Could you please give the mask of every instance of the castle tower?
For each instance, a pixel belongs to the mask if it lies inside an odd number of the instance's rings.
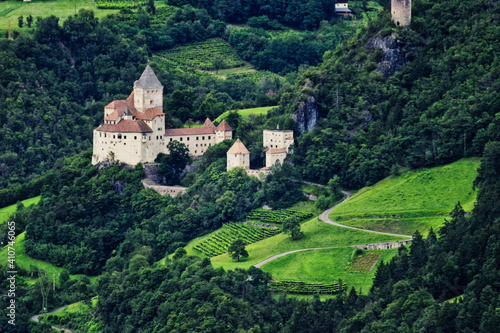
[[[231,168],[238,167],[242,167],[245,169],[249,169],[250,165],[249,166],[250,160],[250,153],[239,138],[233,145],[227,152],[227,168],[228,172]]]
[[[215,142],[216,144],[221,142],[225,140],[226,139],[232,139],[232,129],[229,125],[225,120],[222,120],[222,121],[217,127],[215,130],[216,139]]]
[[[391,0],[391,9],[392,19],[394,23],[398,26],[406,26],[410,25],[411,21],[411,0]]]
[[[134,86],[134,106],[137,111],[144,113],[148,109],[153,108],[162,111],[163,107],[163,87],[152,69],[148,64],[146,68],[139,80],[135,81]]]

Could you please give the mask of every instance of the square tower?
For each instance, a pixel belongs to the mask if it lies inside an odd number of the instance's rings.
[[[410,25],[411,21],[411,0],[391,0],[391,9],[392,19],[394,23],[398,26],[406,26]]]
[[[134,105],[137,111],[144,113],[148,109],[156,109],[162,112],[163,106],[163,87],[152,69],[148,64],[146,68],[139,80],[135,81],[134,86]]]

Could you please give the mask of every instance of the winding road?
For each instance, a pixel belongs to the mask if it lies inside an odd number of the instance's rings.
[[[385,245],[389,248],[394,248],[403,245],[407,244],[413,237],[409,235],[395,234],[376,231],[365,229],[349,226],[332,221],[329,217],[329,215],[335,208],[344,203],[351,197],[352,193],[345,191],[341,191],[345,196],[343,201],[328,209],[319,215],[318,219],[324,222],[335,226],[373,233],[385,235],[405,237],[410,239],[407,241],[401,241],[358,245],[360,244],[349,245],[340,247],[346,247],[350,246],[354,247],[361,246],[365,247]],[[254,267],[260,268],[262,266],[276,259],[289,254],[297,252],[313,250],[324,249],[338,248],[341,246],[334,246],[330,247],[325,247],[307,248],[289,251],[272,256],[254,265]],[[306,182],[306,183],[322,187],[324,187],[323,185]]]
[[[33,321],[38,322],[43,322],[41,321],[40,321],[39,316],[41,316],[51,314],[62,310],[73,304],[71,304],[59,308],[52,311],[48,312],[33,316],[31,319]],[[67,333],[78,333],[74,331],[73,331],[63,328],[55,326],[50,326],[55,330]]]

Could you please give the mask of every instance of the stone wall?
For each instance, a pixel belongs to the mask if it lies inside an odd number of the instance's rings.
[[[174,197],[180,194],[184,194],[187,190],[187,187],[177,186],[168,186],[158,185],[149,180],[143,180],[142,182],[145,188],[150,188],[162,195],[169,195],[172,197]]]
[[[404,240],[400,241],[392,242],[376,243],[372,244],[352,245],[351,247],[360,249],[375,250],[381,250],[399,248],[399,247],[407,245],[411,243],[411,240]]]

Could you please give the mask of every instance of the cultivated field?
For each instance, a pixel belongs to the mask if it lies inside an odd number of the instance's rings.
[[[251,115],[266,115],[268,111],[274,108],[276,108],[276,106],[272,106],[268,107],[261,107],[246,109],[236,110],[244,119],[248,119]],[[228,116],[230,111],[226,111],[215,120],[219,122],[220,122]]]

